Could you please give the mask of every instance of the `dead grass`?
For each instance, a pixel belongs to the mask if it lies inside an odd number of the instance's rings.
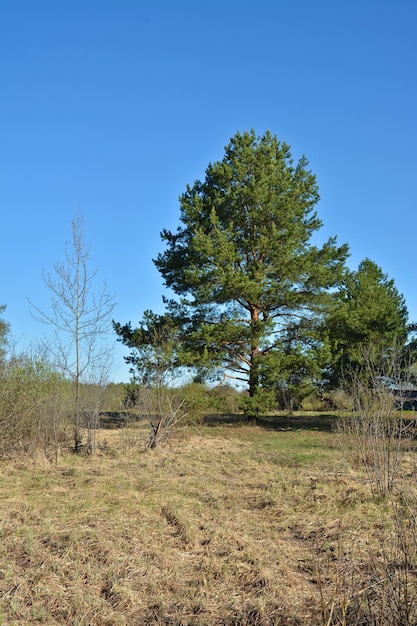
[[[209,626],[214,625],[296,625],[366,623],[342,621],[343,597],[352,608],[373,563],[381,563],[383,541],[394,522],[390,502],[374,502],[360,472],[347,468],[339,449],[333,446],[334,433],[310,430],[293,432],[243,426],[236,428],[225,425],[192,431],[165,447],[145,453],[133,445],[126,449],[120,431],[106,431],[104,452],[93,458],[64,456],[57,467],[37,462],[3,463],[0,467],[0,625],[43,624],[54,625],[113,626],[157,624]]]

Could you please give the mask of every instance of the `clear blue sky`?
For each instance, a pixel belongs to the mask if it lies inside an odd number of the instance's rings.
[[[64,257],[65,241],[70,238],[72,218],[80,205],[83,214],[87,241],[91,241],[91,263],[119,301],[113,316],[119,321],[137,324],[146,308],[162,311],[163,283],[151,260],[163,249],[159,231],[177,228],[179,213],[178,197],[196,178],[203,178],[207,164],[223,157],[224,147],[235,132],[253,129],[260,135],[268,129],[290,145],[296,161],[305,153],[318,180],[322,197],[317,209],[323,221],[323,238],[334,235],[351,247],[350,267],[354,269],[367,256],[380,265],[405,296],[411,319],[417,320],[416,263],[417,214],[416,207],[417,157],[417,2],[410,0],[0,0],[0,208],[0,304],[5,303],[13,337],[21,346],[44,335],[45,328],[31,318],[27,297],[46,309],[51,296],[42,283],[42,272]],[[122,346],[117,347],[115,380],[128,380]]]

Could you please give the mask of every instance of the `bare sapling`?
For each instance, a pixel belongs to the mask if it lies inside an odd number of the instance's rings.
[[[54,328],[54,338],[46,341],[49,354],[54,365],[72,383],[73,395],[73,430],[74,452],[80,452],[83,448],[83,410],[81,394],[81,386],[86,383],[101,383],[110,370],[113,349],[108,340],[111,329],[111,318],[115,303],[113,295],[108,293],[105,284],[101,289],[95,290],[96,269],[91,271],[89,266],[90,247],[85,244],[83,220],[79,211],[72,222],[72,238],[66,247],[64,263],[55,263],[53,275],[43,272],[44,283],[51,293],[51,310],[44,311],[31,303],[35,318]],[[89,444],[85,449],[92,449]]]

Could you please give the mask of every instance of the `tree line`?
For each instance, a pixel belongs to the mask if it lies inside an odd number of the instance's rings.
[[[372,347],[374,364],[395,350],[409,372],[414,356],[413,325],[409,321],[405,300],[392,281],[375,262],[366,257],[355,271],[348,268],[349,247],[331,236],[323,245],[316,244],[322,223],[318,215],[319,187],[305,157],[294,163],[289,146],[268,132],[259,137],[253,131],[236,134],[225,147],[223,160],[208,164],[203,181],[197,180],[179,197],[179,224],[175,232],[163,230],[160,236],[165,249],[153,260],[171,297],[164,296],[165,312],[161,315],[147,309],[136,326],[112,320],[115,302],[105,285],[96,289],[96,270],[90,270],[90,247],[85,243],[82,216],[77,212],[72,224],[72,238],[66,248],[64,262],[55,264],[52,273],[43,273],[44,283],[51,293],[51,310],[47,312],[30,303],[35,316],[55,329],[55,337],[44,344],[37,358],[7,358],[8,325],[4,319],[5,306],[0,307],[0,368],[2,381],[13,372],[16,380],[39,380],[57,397],[59,387],[71,381],[70,421],[75,451],[81,448],[85,414],[90,414],[93,426],[99,410],[93,393],[81,394],[84,385],[95,389],[106,385],[109,366],[107,342],[110,330],[131,351],[125,360],[130,364],[132,380],[125,388],[125,403],[138,400],[138,392],[153,390],[151,413],[170,424],[185,413],[183,401],[168,396],[166,390],[181,385],[209,384],[209,389],[223,384],[243,390],[239,395],[239,406],[249,417],[278,408],[296,409],[307,396],[339,388],[348,375],[358,377],[365,368]]]

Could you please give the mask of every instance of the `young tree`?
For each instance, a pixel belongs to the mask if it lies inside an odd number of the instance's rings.
[[[140,408],[142,414],[147,414],[150,427],[149,448],[154,448],[161,441],[172,435],[186,415],[184,410],[185,398],[178,398],[171,393],[169,387],[174,381],[174,377],[178,372],[178,362],[176,346],[178,333],[172,321],[168,315],[156,315],[150,311],[146,311],[143,320],[138,328],[132,329],[130,323],[122,326],[118,323],[113,322],[114,329],[120,340],[131,349],[131,354],[124,360],[132,365],[131,371],[133,387],[129,386],[129,395],[136,408]]]
[[[130,355],[124,359],[131,365],[131,372],[134,382],[155,387],[164,387],[168,384],[178,364],[176,352],[177,331],[172,321],[168,315],[158,315],[150,311],[145,311],[143,319],[138,328],[133,330],[130,323],[122,325],[113,321],[113,327],[121,342],[132,350]]]
[[[375,361],[377,353],[382,356],[390,348],[401,349],[406,343],[408,332],[408,312],[403,295],[398,292],[393,280],[388,278],[377,264],[366,258],[360,263],[357,271],[347,271],[334,307],[326,320],[326,331],[329,337],[331,352],[331,362],[327,374],[329,380],[336,388],[349,369],[358,372],[364,364],[363,355],[367,348],[372,346]]]
[[[250,397],[254,397],[262,387],[262,363],[271,364],[270,354],[278,352],[287,329],[303,328],[300,338],[305,336],[305,330],[313,320],[322,315],[329,297],[328,290],[340,282],[348,252],[348,245],[336,246],[336,238],[331,238],[321,247],[311,244],[311,237],[322,225],[314,208],[320,198],[315,177],[307,168],[308,162],[304,156],[294,167],[289,146],[267,132],[258,139],[253,131],[235,135],[226,147],[224,160],[208,165],[204,182],[196,181],[180,198],[181,224],[175,233],[165,230],[160,235],[168,248],[154,261],[166,284],[179,297],[166,302],[169,314],[181,331],[183,361],[194,367],[220,370],[248,385]]]
[[[83,382],[102,382],[104,375],[108,373],[111,350],[104,340],[111,329],[111,317],[115,305],[114,296],[108,293],[105,284],[101,290],[96,291],[94,282],[98,271],[89,269],[90,247],[85,244],[83,220],[79,211],[72,221],[72,240],[66,245],[65,262],[54,264],[54,274],[43,273],[44,283],[51,292],[51,312],[46,312],[33,305],[37,319],[52,326],[55,330],[55,341],[48,344],[52,363],[74,383],[74,406],[73,410],[74,444],[75,451],[79,451],[82,443],[81,432],[81,417],[82,411],[80,389]]]

